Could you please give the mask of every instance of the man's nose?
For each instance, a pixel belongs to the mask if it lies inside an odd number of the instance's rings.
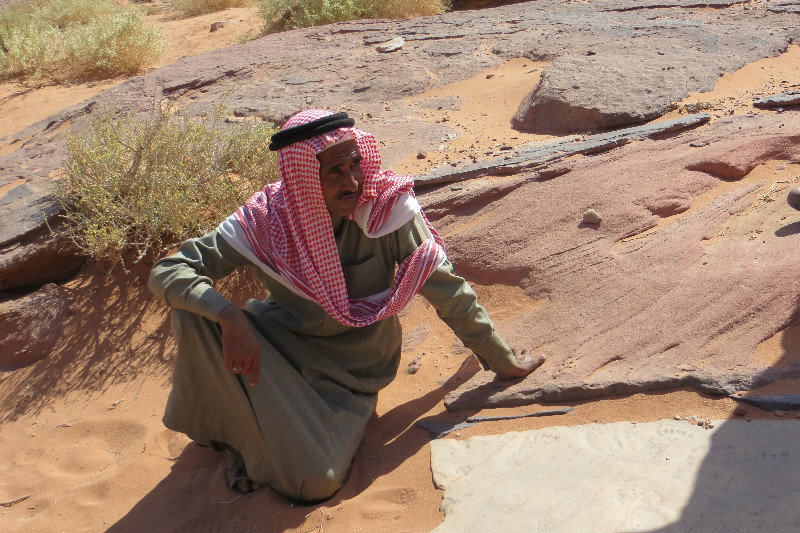
[[[346,171],[342,178],[342,188],[352,191],[356,191],[359,185],[354,174],[350,171]]]

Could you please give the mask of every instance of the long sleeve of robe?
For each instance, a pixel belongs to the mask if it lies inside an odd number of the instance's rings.
[[[213,288],[213,280],[223,278],[239,267],[254,266],[233,249],[216,230],[204,236],[184,243],[176,254],[156,262],[150,277],[150,289],[173,308],[173,321],[178,347],[173,385],[164,418],[166,425],[202,443],[224,442],[241,452],[252,480],[269,484],[287,496],[311,501],[337,489],[362,437],[364,427],[375,406],[375,394],[394,379],[400,361],[401,329],[396,315],[361,328],[346,326],[333,319],[317,304],[299,296],[257,269],[256,275],[270,293],[265,300],[249,300],[243,309],[261,346],[261,376],[255,388],[243,384],[240,377],[224,369],[221,354],[221,333],[216,319],[229,302]],[[422,221],[419,216],[396,231],[376,239],[367,238],[355,222],[339,218],[333,220],[335,238],[350,298],[358,298],[381,292],[391,286],[395,268],[423,242]],[[514,364],[513,354],[498,334],[464,278],[456,276],[447,260],[429,278],[420,291],[467,347],[489,368],[499,373]]]

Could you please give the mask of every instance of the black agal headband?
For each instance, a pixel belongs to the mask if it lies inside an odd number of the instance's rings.
[[[276,151],[282,148],[297,142],[315,137],[324,133],[344,127],[352,127],[354,124],[354,119],[348,117],[347,113],[343,112],[333,114],[280,131],[271,136],[269,148],[272,151]]]

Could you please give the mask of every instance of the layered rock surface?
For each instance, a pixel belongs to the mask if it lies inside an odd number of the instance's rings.
[[[493,162],[477,165],[461,185],[420,190],[420,199],[448,242],[448,252],[462,274],[479,282],[521,286],[530,299],[527,310],[497,325],[511,344],[548,351],[551,360],[527,380],[502,390],[482,374],[448,397],[449,408],[566,400],[617,393],[691,385],[719,394],[800,373],[795,361],[757,361],[753,354],[758,344],[794,322],[799,285],[794,275],[795,213],[780,200],[782,187],[758,179],[760,166],[788,182],[796,178],[800,124],[792,112],[768,116],[727,118],[693,131],[665,133],[635,142],[610,138],[553,168],[527,168],[524,161],[492,173]],[[248,116],[279,122],[305,106],[348,110],[385,144],[388,163],[438,143],[448,127],[410,116],[405,97],[475,74],[514,56],[551,60],[541,80],[582,115],[568,115],[576,131],[602,128],[654,116],[691,90],[709,89],[720,74],[754,60],[779,53],[798,31],[782,14],[741,3],[565,3],[546,1],[405,21],[361,21],[270,36],[228,49],[193,57],[133,79],[15,134],[16,150],[0,159],[0,290],[33,287],[70,275],[82,262],[63,237],[46,231],[60,209],[50,195],[65,145],[65,131],[80,131],[97,108],[132,109],[146,119],[155,101],[168,97],[187,115],[201,115],[223,100],[229,105],[231,124]],[[402,50],[378,54],[374,46],[395,36],[404,38]],[[591,208],[599,214],[601,224],[583,224],[581,215]],[[523,108],[545,114],[548,107],[531,99]],[[600,98],[627,111],[596,105]],[[564,138],[565,145],[586,141]]]
[[[15,152],[0,158],[0,213],[4,220],[0,240],[3,262],[20,271],[39,268],[47,254],[34,248],[48,248],[53,240],[44,236],[45,221],[60,209],[49,195],[64,151],[64,132],[86,128],[86,116],[101,107],[133,109],[146,117],[155,100],[171,98],[189,115],[204,114],[221,101],[227,101],[234,119],[251,116],[279,122],[304,107],[323,107],[350,110],[386,144],[385,156],[391,162],[422,147],[438,144],[442,133],[419,119],[411,118],[403,99],[433,87],[466,78],[509,58],[523,56],[536,60],[554,61],[542,76],[544,85],[520,110],[526,117],[519,127],[540,128],[540,116],[552,117],[555,111],[568,109],[572,127],[548,119],[554,129],[581,131],[634,122],[655,116],[689,91],[710,89],[718,76],[757,59],[779,54],[798,33],[798,25],[788,23],[786,10],[760,9],[768,2],[615,2],[569,3],[546,0],[477,11],[450,13],[435,17],[402,21],[360,21],[269,36],[231,48],[191,57],[133,79],[21,131],[12,138]],[[397,36],[404,39],[403,49],[387,54],[376,53],[375,44]],[[4,276],[4,289],[31,284],[22,276]],[[74,256],[65,271],[53,273],[57,279],[73,268]],[[14,248],[24,239],[28,239],[24,254]]]
[[[561,402],[612,394],[690,386],[719,395],[758,386],[780,378],[800,375],[796,351],[785,345],[781,361],[759,361],[754,354],[757,345],[797,321],[799,288],[794,251],[800,242],[800,217],[785,201],[786,184],[797,180],[800,169],[800,116],[784,114],[767,117],[740,117],[727,119],[662,140],[645,140],[598,155],[569,160],[562,175],[542,182],[536,172],[470,182],[459,192],[444,188],[423,196],[424,203],[449,244],[450,256],[459,271],[480,282],[521,286],[530,298],[527,310],[499,324],[499,330],[511,345],[528,346],[551,356],[548,362],[528,378],[511,386],[482,373],[447,397],[448,409],[517,405],[529,402]],[[603,217],[599,226],[582,223],[582,213],[591,207]],[[481,195],[465,205],[471,187],[481,187]],[[476,202],[480,202],[481,216],[471,217]]]

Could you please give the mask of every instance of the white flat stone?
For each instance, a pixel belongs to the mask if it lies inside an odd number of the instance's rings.
[[[436,486],[445,489],[441,508],[447,517],[435,533],[506,532],[513,533],[536,532],[558,533],[671,532],[769,533],[800,532],[800,420],[760,421],[726,420],[714,421],[714,429],[704,429],[684,421],[667,420],[649,423],[622,423],[561,427],[463,440],[441,439],[432,442],[432,469]]]

